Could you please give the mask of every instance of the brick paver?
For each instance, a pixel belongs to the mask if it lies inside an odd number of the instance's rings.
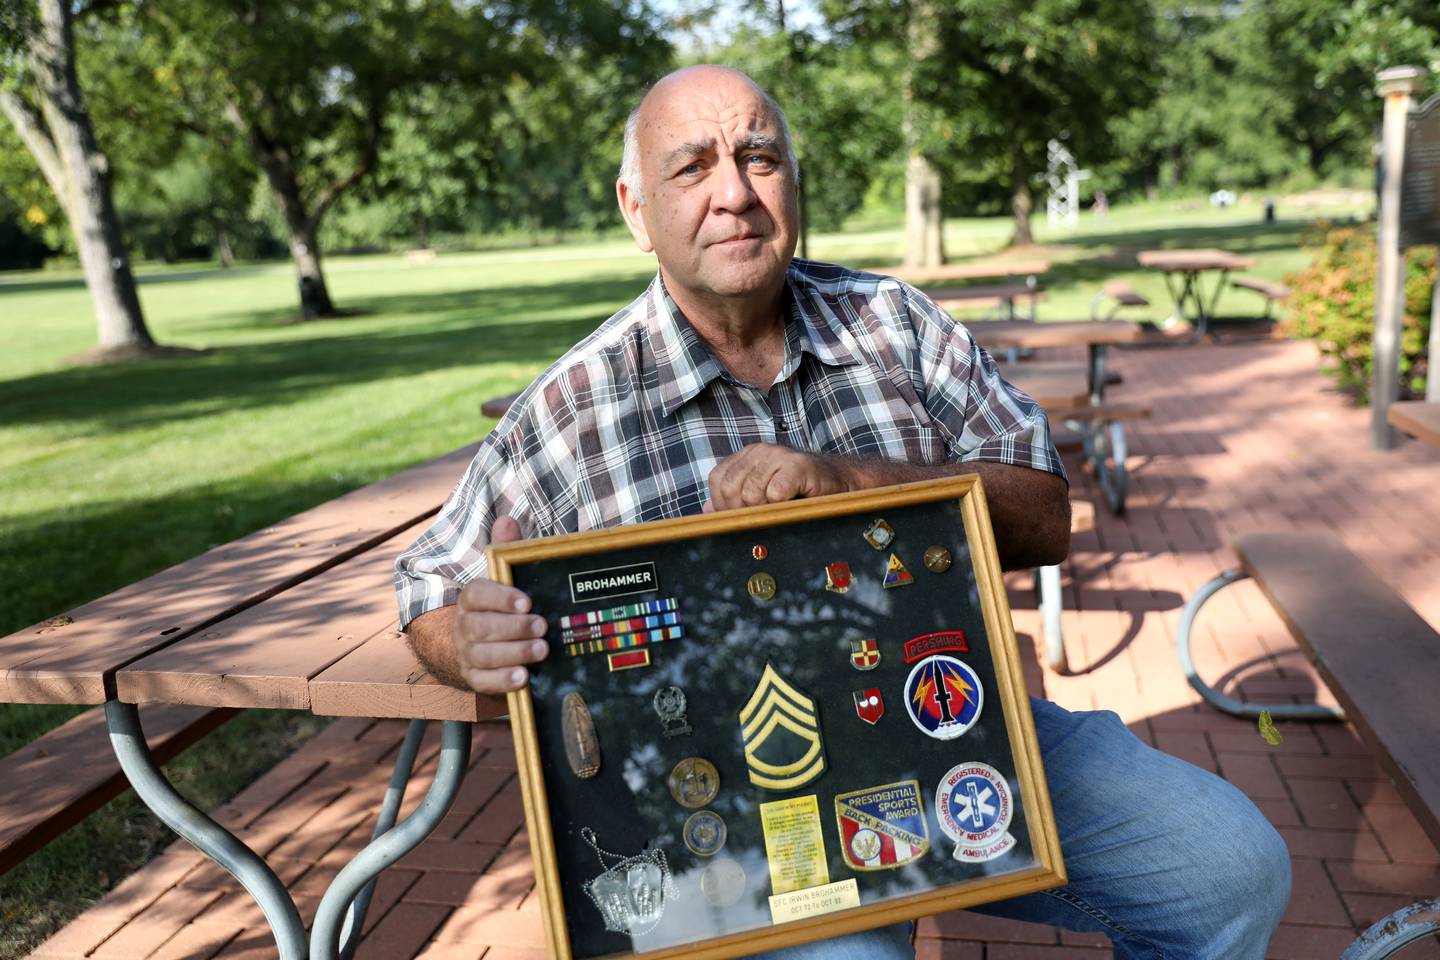
[[[1025,575],[1007,579],[1032,689],[1072,709],[1114,708],[1138,735],[1162,749],[1223,774],[1248,793],[1288,840],[1294,860],[1294,898],[1269,953],[1274,960],[1334,958],[1368,922],[1419,896],[1440,894],[1440,857],[1351,728],[1335,725],[1281,723],[1285,743],[1270,748],[1248,723],[1203,707],[1180,675],[1172,647],[1180,606],[1194,589],[1232,561],[1227,539],[1246,530],[1311,528],[1333,531],[1399,590],[1429,622],[1440,622],[1440,453],[1413,443],[1383,454],[1368,449],[1368,412],[1349,407],[1318,373],[1317,353],[1307,342],[1263,342],[1117,352],[1114,362],[1126,379],[1114,395],[1150,403],[1156,416],[1130,427],[1131,500],[1124,518],[1098,508],[1096,529],[1076,538],[1067,567],[1065,629],[1075,677],[1058,677],[1039,667],[1039,618]],[[472,774],[439,831],[383,877],[368,919],[360,957],[521,960],[545,955],[508,728],[477,726]],[[404,724],[348,720],[339,722],[218,811],[224,822],[268,853],[308,918],[329,879],[365,840]],[[227,875],[179,843],[43,945],[35,957],[273,957],[273,946],[254,905]],[[1208,604],[1197,628],[1195,655],[1201,673],[1237,695],[1286,701],[1333,700],[1253,584],[1238,584]],[[926,919],[919,926],[918,956],[927,960],[1009,960],[1111,956],[1105,938],[961,913]],[[1071,458],[1074,493],[1100,501],[1091,481]],[[414,789],[427,785],[435,751],[432,738]],[[1404,957],[1440,957],[1440,944],[1426,943]]]

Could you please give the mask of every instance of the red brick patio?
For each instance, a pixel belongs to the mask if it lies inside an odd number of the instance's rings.
[[[1269,955],[1277,960],[1336,957],[1359,928],[1419,896],[1440,894],[1440,857],[1350,727],[1283,723],[1284,744],[1270,748],[1250,724],[1198,706],[1176,663],[1172,640],[1184,598],[1232,560],[1225,546],[1230,533],[1259,529],[1329,528],[1369,562],[1433,624],[1440,624],[1440,452],[1412,443],[1383,454],[1368,449],[1368,411],[1351,409],[1326,384],[1309,343],[1263,342],[1118,352],[1113,359],[1126,378],[1115,396],[1152,403],[1156,416],[1131,429],[1132,499],[1124,519],[1097,510],[1097,530],[1076,538],[1068,566],[1065,624],[1071,663],[1084,674],[1062,678],[1042,669],[1032,652],[1030,689],[1072,709],[1111,708],[1154,745],[1222,774],[1253,797],[1288,840],[1294,863],[1294,896]],[[383,876],[370,912],[360,957],[507,960],[545,955],[508,726],[477,727],[472,774],[438,833]],[[221,809],[219,818],[269,859],[293,890],[307,921],[333,873],[367,840],[403,724],[340,720]],[[32,955],[49,958],[274,957],[274,945],[256,907],[228,875],[179,843],[75,920]],[[1208,604],[1199,624],[1195,653],[1202,674],[1254,699],[1330,698],[1254,585],[1242,582]],[[921,922],[920,957],[971,960],[1108,956],[1106,939],[955,912]],[[1024,651],[1034,651],[1040,623],[1026,577],[1010,580],[1015,621]],[[1440,943],[1428,941],[1405,952],[1405,958],[1440,957]],[[427,786],[434,739],[411,791],[412,800]],[[1075,494],[1099,499],[1072,459]]]

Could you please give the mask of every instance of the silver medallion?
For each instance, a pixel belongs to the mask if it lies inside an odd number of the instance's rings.
[[[700,882],[702,894],[711,905],[718,907],[729,907],[737,903],[745,891],[747,880],[744,870],[736,860],[723,856],[710,863],[703,871]]]

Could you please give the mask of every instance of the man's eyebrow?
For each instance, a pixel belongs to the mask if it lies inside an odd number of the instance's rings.
[[[736,146],[741,150],[778,150],[780,146],[780,141],[778,137],[772,135],[757,133],[751,133],[740,139]]]
[[[702,140],[691,141],[681,145],[668,153],[665,157],[663,167],[669,168],[682,159],[692,159],[703,156],[714,149],[715,141],[712,137]]]

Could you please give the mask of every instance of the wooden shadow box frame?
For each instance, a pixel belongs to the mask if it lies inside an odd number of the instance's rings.
[[[618,956],[715,960],[762,952],[1061,886],[1066,878],[982,483],[973,475],[492,546],[487,551],[491,577],[527,591],[550,624],[551,655],[532,668],[531,685],[508,696],[525,813],[549,955],[561,959]],[[829,766],[806,786],[775,794],[752,785],[739,716],[769,663],[814,694]],[[816,793],[824,864],[831,883],[849,884],[861,905],[777,923],[773,911],[774,863],[766,854],[760,804]],[[916,778],[930,835],[924,853],[904,867],[861,872],[838,846],[841,828],[827,801],[849,791],[889,786]],[[908,707],[909,638],[958,628],[970,638],[965,660],[983,680],[984,700],[971,728],[957,739],[937,740]],[[1014,849],[985,863],[964,862],[936,816],[936,785],[960,764],[980,760],[1000,771],[1014,800]],[[664,903],[668,922],[658,936],[611,933],[583,887],[612,864],[585,842],[586,835],[613,856],[634,856],[650,846],[666,851],[681,897]],[[574,656],[562,641],[561,617],[652,600],[676,593],[685,636],[646,646],[645,669],[616,670],[603,650]],[[682,825],[691,814],[668,781],[677,756],[714,760],[721,786],[710,807],[724,808],[730,846],[744,875],[741,901],[720,910],[698,877],[719,857],[693,856]],[[577,691],[595,711],[600,774],[582,779],[566,758],[562,697]],[[587,574],[639,567],[658,579],[649,593],[576,599]],[[651,696],[670,684],[684,689],[692,734],[668,737]],[[876,635],[882,662],[868,673],[849,661],[855,636]],[[888,696],[888,709],[875,724],[860,715],[858,688],[873,686]],[[838,559],[850,563],[855,588],[844,595],[826,588],[827,566]],[[953,554],[953,568],[936,574],[922,564],[922,553],[941,545]],[[877,518],[893,524],[893,542],[878,549],[862,535]],[[883,586],[891,555],[899,557],[911,580],[892,589]],[[756,572],[771,573],[776,594],[768,600],[747,589]]]

